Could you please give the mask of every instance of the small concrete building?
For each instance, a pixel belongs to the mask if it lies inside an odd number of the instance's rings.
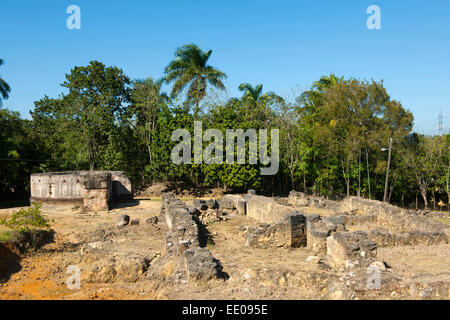
[[[86,211],[94,211],[109,210],[114,202],[125,201],[133,199],[132,185],[130,180],[122,171],[77,171],[79,172],[40,173],[31,175],[30,181],[31,189],[31,202],[42,202],[48,204],[70,204],[83,206]]]

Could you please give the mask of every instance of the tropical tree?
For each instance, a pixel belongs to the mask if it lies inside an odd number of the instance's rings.
[[[82,66],[73,68],[70,73],[66,75],[66,81],[61,85],[69,90],[68,94],[64,95],[59,99],[50,99],[46,97],[36,104],[36,108],[32,114],[33,118],[49,124],[48,128],[53,128],[54,131],[46,132],[52,135],[57,133],[68,152],[75,153],[75,157],[80,157],[88,161],[90,170],[93,170],[103,151],[106,144],[110,143],[112,131],[120,125],[125,113],[124,103],[129,101],[129,78],[118,67],[106,67],[103,63],[96,61],[91,61],[87,67]]]
[[[414,176],[421,195],[423,199],[425,209],[428,209],[429,203],[428,198],[429,187],[435,187],[434,182],[439,176],[440,165],[443,154],[447,151],[443,142],[445,138],[444,136],[436,136],[430,137],[422,135],[414,134],[410,136],[408,149],[404,152],[403,159],[405,166]]]
[[[150,163],[152,160],[152,153],[151,146],[153,142],[153,139],[157,124],[158,115],[161,109],[161,105],[167,103],[169,99],[166,93],[161,92],[164,79],[156,80],[150,78],[146,78],[148,79],[135,81],[134,86],[131,92],[131,102],[130,111],[135,117],[135,121],[132,125],[141,139],[145,142],[147,149]]]
[[[251,84],[243,83],[239,86],[239,90],[244,93],[240,100],[240,101],[244,108],[243,111],[247,120],[251,120],[256,126],[260,125],[263,127],[267,127],[267,122],[274,118],[273,116],[274,109],[278,109],[284,106],[284,99],[272,92],[263,93],[263,85],[259,84],[254,87]]]
[[[273,92],[269,92],[263,93],[263,85],[259,84],[254,87],[251,84],[247,83],[244,83],[240,84],[239,89],[243,93],[242,100],[250,100],[256,103],[260,103],[271,100],[274,100],[278,102],[284,101],[281,97],[277,95]]]
[[[199,47],[194,44],[187,44],[177,49],[175,53],[175,58],[165,69],[165,82],[168,83],[174,82],[171,94],[172,98],[179,96],[188,86],[187,97],[187,102],[194,106],[194,114],[197,115],[200,110],[200,102],[205,98],[208,84],[221,90],[226,90],[222,80],[226,79],[226,74],[212,66],[208,65],[208,61],[212,53],[212,50],[204,52]]]
[[[338,77],[333,74],[328,75],[330,76],[322,76],[319,80],[314,82],[312,86],[313,90],[316,90],[320,92],[324,92],[325,90],[330,88],[337,84],[341,83],[344,81],[344,77]]]
[[[2,103],[2,98],[5,99],[6,99],[9,97],[10,87],[0,76],[0,107]],[[0,59],[0,66],[4,64],[4,60]]]

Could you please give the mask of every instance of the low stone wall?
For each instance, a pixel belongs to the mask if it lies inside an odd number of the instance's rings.
[[[339,215],[339,217],[343,218],[346,225],[355,225],[369,223],[377,223],[377,215],[375,214],[354,214],[350,215]]]
[[[330,259],[332,266],[336,268],[341,268],[364,267],[370,265],[370,263],[374,262],[377,256],[377,243],[369,239],[367,233],[362,231],[356,231],[354,232],[336,232],[327,238],[327,253]]]
[[[341,202],[340,210],[348,214],[346,216],[347,223],[349,222],[355,224],[367,222],[375,222],[379,225],[387,228],[397,233],[413,231],[436,232],[443,232],[449,228],[445,225],[422,216],[411,214],[401,208],[379,201],[371,200],[358,197],[347,197]],[[354,214],[355,212],[363,213],[362,215]]]
[[[312,215],[307,215],[307,246],[314,254],[319,255],[327,255],[327,238],[334,232],[342,232],[346,231],[345,222],[344,218],[336,217],[326,217],[322,219],[322,217],[316,214]]]
[[[254,219],[260,223],[275,224],[283,220],[284,216],[300,214],[302,213],[291,207],[279,204],[272,198],[261,196],[254,195],[247,197],[247,216]]]
[[[168,254],[184,257],[185,269],[189,280],[198,281],[207,281],[217,277],[218,273],[218,268],[217,263],[213,258],[209,250],[200,247],[199,240],[199,231],[198,227],[186,205],[180,200],[174,198],[173,194],[162,194],[162,212],[168,227],[168,231],[165,236],[166,247]]]
[[[236,210],[238,214],[242,215],[246,215],[247,201],[244,197],[236,195],[225,195],[219,202],[218,204],[220,209],[231,210]]]
[[[380,247],[407,246],[411,246],[421,244],[431,245],[443,243],[448,243],[447,235],[443,232],[435,232],[413,231],[404,232],[399,234],[392,234],[387,232],[383,232],[378,230],[371,230],[368,235],[371,240],[375,241],[378,245]]]
[[[377,224],[387,227],[392,230],[396,232],[403,232],[419,230],[421,231],[430,232],[443,231],[449,227],[442,224],[422,216],[412,215],[409,214],[405,211],[400,211],[393,214],[390,212],[382,212],[378,214],[377,219]]]
[[[307,207],[307,206],[319,208],[324,208],[326,207],[326,203],[324,198],[320,197],[309,196],[304,193],[295,191],[291,191],[288,196],[287,203],[293,206],[302,207]]]
[[[367,199],[360,197],[353,196],[349,196],[344,199],[340,204],[340,210],[347,213],[360,211],[360,212],[368,214],[392,213],[399,213],[401,210],[401,208],[379,201]]]
[[[298,214],[294,215],[287,215],[279,222],[275,224],[262,224],[258,227],[241,227],[241,231],[246,239],[246,245],[262,248],[273,247],[296,248],[306,246],[306,220],[305,216]]]

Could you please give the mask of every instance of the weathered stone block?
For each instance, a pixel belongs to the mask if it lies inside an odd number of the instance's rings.
[[[327,239],[327,253],[330,258],[330,261],[333,267],[339,268],[343,268],[349,265],[367,266],[369,264],[377,257],[377,244],[373,241],[368,239],[367,232],[357,231],[354,232],[350,232],[340,233],[341,232],[332,233]]]
[[[208,209],[208,206],[205,200],[195,199],[193,202],[194,207],[199,210],[203,211]]]
[[[329,234],[329,232],[325,232],[310,230],[308,228],[307,235],[307,248],[313,252],[315,254],[324,254],[324,256],[327,252],[327,238]]]
[[[208,209],[212,209],[216,208],[217,204],[217,201],[213,199],[210,199],[206,201],[206,204]]]
[[[117,228],[121,228],[128,225],[130,222],[130,217],[128,215],[124,214],[118,217],[120,218],[117,219],[116,226]]]
[[[392,234],[387,232],[383,232],[378,230],[371,230],[369,233],[369,238],[377,243],[379,247],[407,246],[422,244],[432,245],[442,243],[448,243],[447,235],[443,232],[434,232],[412,231],[405,232],[397,234]]]
[[[112,204],[112,196],[111,192],[112,188],[111,181],[111,173],[97,173],[95,174],[90,174],[85,176],[83,183],[84,188],[83,191],[83,206],[84,210],[88,212],[109,210]]]
[[[282,205],[277,203],[274,199],[262,196],[252,196],[247,202],[247,215],[252,218],[262,223],[266,223],[273,224],[280,222],[285,216],[292,214],[302,214],[291,207]]]
[[[320,208],[324,208],[326,205],[324,198],[322,197],[307,196],[305,193],[295,191],[291,191],[287,199],[287,203],[293,206],[299,207],[303,207],[310,206]]]
[[[240,215],[246,215],[246,202],[244,201],[238,201],[235,205],[237,212]]]
[[[214,260],[212,256],[210,251],[206,249],[189,249],[184,252],[185,261],[185,265],[189,281],[208,281],[217,277],[217,264]]]
[[[219,201],[219,207],[220,209],[224,209],[233,210],[234,208],[234,203],[232,201],[223,199]]]
[[[260,247],[264,248],[271,247],[286,247],[295,248],[303,246],[306,246],[306,218],[302,215],[287,215],[281,222],[274,224],[262,224],[258,227],[243,227],[241,231],[243,231],[246,238],[246,244],[253,247]]]
[[[402,210],[395,206],[379,201],[367,199],[360,197],[353,196],[349,196],[344,199],[340,204],[340,209],[344,212],[352,212],[359,211],[363,213],[372,214],[377,214],[386,212],[396,214],[394,213],[398,213]]]

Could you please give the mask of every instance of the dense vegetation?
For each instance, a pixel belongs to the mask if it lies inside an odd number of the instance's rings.
[[[142,186],[159,181],[179,181],[241,191],[252,188],[274,194],[284,194],[293,189],[333,197],[358,195],[383,200],[388,153],[384,151],[392,137],[392,151],[388,200],[400,204],[415,204],[418,200],[426,206],[445,206],[449,203],[450,151],[450,135],[426,136],[412,132],[413,115],[398,102],[391,98],[381,82],[339,78],[334,75],[325,76],[312,84],[311,89],[292,99],[285,99],[272,92],[264,92],[262,83],[255,86],[245,83],[238,86],[243,96],[224,100],[216,94],[224,89],[225,73],[207,64],[213,51],[204,52],[195,45],[186,45],[176,50],[174,59],[165,69],[166,78],[159,80],[151,79],[131,81],[118,67],[108,67],[95,60],[87,66],[73,68],[62,85],[67,93],[57,98],[44,97],[35,103],[31,120],[20,119],[20,114],[0,108],[0,192],[3,198],[28,190],[29,175],[33,172],[94,169],[101,170],[123,170],[132,177],[135,185]],[[280,171],[274,176],[260,176],[259,165],[174,165],[171,160],[171,151],[176,142],[171,141],[172,132],[181,127],[193,132],[194,120],[201,120],[204,128],[230,129],[280,129]],[[5,100],[10,90],[6,82],[0,78],[0,93]],[[161,91],[164,84],[173,84],[170,96]]]

